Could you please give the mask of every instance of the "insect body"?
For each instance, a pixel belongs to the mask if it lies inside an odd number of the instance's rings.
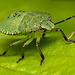
[[[22,56],[18,61],[17,59],[17,63],[24,58],[24,47],[26,47],[29,43],[33,41],[33,39],[36,39],[36,46],[39,53],[42,59],[40,63],[42,65],[43,60],[44,62],[44,56],[39,47],[40,39],[44,36],[46,31],[50,31],[54,29],[55,25],[70,19],[73,17],[75,17],[75,16],[70,17],[66,19],[56,23],[52,23],[51,18],[52,17],[48,14],[39,12],[31,11],[17,11],[19,12],[14,12],[12,13],[7,17],[6,18],[2,23],[0,26],[0,32],[1,32],[8,35],[19,35],[19,34],[23,35],[27,35],[27,37],[25,37],[25,38],[11,44],[10,45],[7,50],[4,51],[2,55],[1,53],[0,56],[2,56],[6,54],[9,48],[19,43],[26,41],[22,47]],[[65,40],[69,42],[74,42],[75,44],[75,41],[71,40],[68,40],[67,38],[61,29],[57,29],[56,31],[60,31],[62,34]]]

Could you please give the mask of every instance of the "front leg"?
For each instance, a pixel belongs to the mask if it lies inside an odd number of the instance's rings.
[[[44,56],[39,47],[40,37],[38,37],[36,41],[36,46],[39,53],[42,59],[40,63],[41,66],[42,64],[42,63],[44,60]]]
[[[67,38],[62,30],[58,28],[57,30],[56,28],[56,31],[60,31],[62,34],[62,35],[67,42],[71,42],[75,43],[75,41],[74,40],[70,40]]]

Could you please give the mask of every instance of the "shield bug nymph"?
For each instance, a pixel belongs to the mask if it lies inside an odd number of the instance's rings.
[[[43,60],[44,62],[44,56],[39,47],[40,40],[43,36],[44,37],[46,31],[50,31],[54,29],[56,27],[54,26],[60,23],[64,22],[70,19],[75,17],[75,16],[70,17],[66,19],[56,23],[53,23],[51,20],[51,16],[49,14],[33,11],[16,11],[18,12],[13,12],[7,17],[6,18],[2,23],[0,26],[0,32],[1,32],[7,35],[13,35],[11,36],[16,35],[20,35],[18,34],[23,35],[21,34],[26,35],[27,35],[27,37],[11,44],[10,45],[8,48],[8,49],[7,49],[2,53],[4,54],[0,54],[0,56],[1,56],[5,55],[10,47],[11,47],[19,43],[26,41],[22,47],[22,57],[21,58],[17,60],[17,63],[23,59],[24,57],[24,47],[25,47],[35,39],[36,39],[36,46],[39,53],[42,59],[40,63],[42,65]],[[71,40],[70,40],[67,38],[62,30],[58,28],[57,30],[56,28],[56,31],[60,31],[62,34],[64,38],[67,42],[71,42],[75,43],[75,41]]]

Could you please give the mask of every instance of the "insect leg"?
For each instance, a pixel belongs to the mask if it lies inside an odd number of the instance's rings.
[[[56,23],[54,23],[54,25],[64,22],[70,19],[75,17],[75,15],[70,17],[69,17],[64,20],[60,21]]]
[[[22,47],[22,57],[21,58],[17,60],[17,63],[22,60],[23,60],[24,56],[24,47],[25,47],[34,40],[33,39],[32,37],[31,40],[30,38],[27,42],[26,41]]]
[[[45,35],[45,33],[43,33],[42,36],[43,38]]]
[[[68,40],[68,38],[67,38],[62,30],[58,28],[57,30],[56,28],[56,31],[60,31],[62,34],[64,38],[67,42],[71,42],[75,43],[75,41],[73,40]]]
[[[44,29],[43,28],[44,31],[42,35],[43,38],[45,35],[46,30]]]
[[[36,42],[36,46],[39,53],[42,59],[40,63],[41,66],[42,64],[42,63],[44,60],[44,56],[39,47],[40,38],[37,38]]]
[[[2,56],[6,54],[8,52],[9,48],[22,42],[26,40],[27,39],[22,39],[24,40],[20,40],[15,42],[11,44],[10,45],[7,49],[7,50],[4,51],[2,55],[1,53],[0,56]]]
[[[6,50],[1,54],[0,55],[1,56],[5,55],[10,47],[10,46],[6,49],[8,50]]]

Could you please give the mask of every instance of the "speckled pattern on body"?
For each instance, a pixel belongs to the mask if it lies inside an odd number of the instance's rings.
[[[40,12],[32,11],[16,11],[18,12],[13,12],[8,16],[6,18],[2,23],[0,26],[0,32],[7,34],[13,34],[11,35],[16,34],[18,34],[23,32],[27,32],[39,30],[40,26],[43,28],[48,29],[46,30],[50,30],[54,28],[54,24],[49,20],[51,20],[51,16],[48,14]]]

